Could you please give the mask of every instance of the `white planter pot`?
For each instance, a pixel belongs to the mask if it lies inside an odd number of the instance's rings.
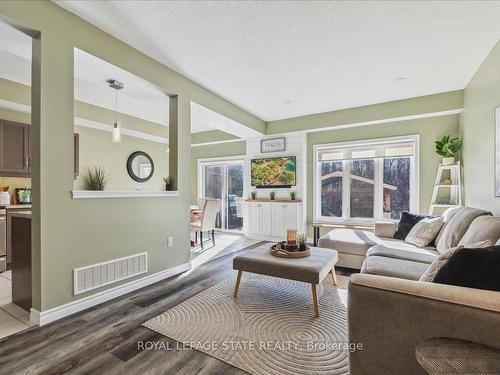
[[[442,164],[445,165],[453,165],[455,162],[455,158],[453,157],[444,157],[446,158],[442,158]]]

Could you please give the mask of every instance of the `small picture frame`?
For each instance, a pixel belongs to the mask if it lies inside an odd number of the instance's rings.
[[[286,151],[286,138],[284,137],[278,137],[280,138],[262,139],[261,142],[261,153],[265,153],[276,152]]]

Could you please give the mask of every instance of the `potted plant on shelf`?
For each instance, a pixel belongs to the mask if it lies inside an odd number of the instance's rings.
[[[166,191],[170,191],[173,190],[173,178],[170,176],[166,176],[168,177],[164,177],[163,179],[165,183],[165,187]]]
[[[255,200],[257,195],[257,192],[256,191],[252,191],[251,194],[252,201],[253,200]]]
[[[275,198],[275,193],[276,192],[272,191],[270,193],[270,200],[274,200]]]
[[[290,191],[290,196],[291,200],[295,200],[296,198],[296,192],[294,191]]]
[[[108,181],[108,177],[103,167],[94,167],[89,169],[87,176],[85,180],[87,190],[100,191],[104,191]]]
[[[307,235],[306,233],[302,233],[297,235],[297,242],[299,246],[299,251],[305,251],[306,249],[307,239]]]
[[[449,135],[444,136],[439,140],[435,141],[436,149],[436,153],[442,157],[442,165],[451,165],[455,163],[455,159],[454,155],[459,151],[462,146],[463,142],[461,138],[453,138]]]

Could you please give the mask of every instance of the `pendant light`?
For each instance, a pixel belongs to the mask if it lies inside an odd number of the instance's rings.
[[[113,123],[112,134],[112,142],[115,143],[120,143],[121,141],[121,124],[118,120],[118,113],[117,100],[118,90],[120,90],[124,88],[124,84],[121,82],[111,79],[106,81],[109,85],[109,87],[114,89],[115,91],[115,122]]]

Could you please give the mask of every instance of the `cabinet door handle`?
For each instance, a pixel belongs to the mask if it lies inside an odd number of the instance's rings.
[[[25,169],[28,165],[28,159],[27,155],[24,159],[24,167]]]

